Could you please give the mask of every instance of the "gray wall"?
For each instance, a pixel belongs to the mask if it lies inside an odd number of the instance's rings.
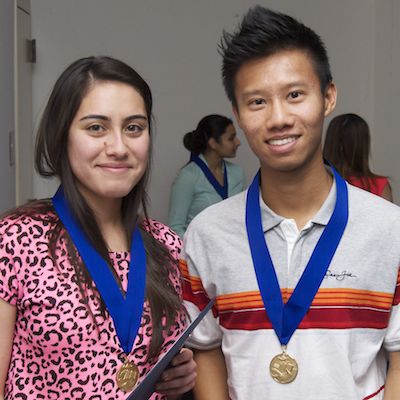
[[[170,185],[179,168],[188,160],[188,154],[181,143],[182,135],[193,128],[200,118],[209,113],[233,114],[223,91],[220,76],[220,57],[217,51],[217,46],[223,27],[231,32],[249,6],[260,3],[298,18],[318,32],[326,43],[330,56],[334,78],[339,90],[339,102],[334,115],[345,112],[358,112],[370,123],[373,133],[373,165],[376,172],[391,175],[396,199],[400,200],[399,186],[400,162],[395,153],[399,147],[400,135],[397,131],[397,94],[400,88],[400,81],[395,74],[400,70],[399,33],[399,0],[272,0],[263,2],[247,0],[148,0],[144,1],[120,0],[34,0],[32,4],[32,37],[37,39],[37,61],[33,74],[33,108],[35,125],[54,81],[67,64],[82,56],[104,54],[119,58],[134,66],[151,85],[155,101],[156,132],[153,175],[150,188],[151,216],[166,221]],[[244,166],[249,180],[257,168],[257,163],[243,139],[236,161]],[[40,197],[52,194],[57,184],[35,177],[35,196]]]
[[[0,198],[0,213],[15,206],[15,168],[12,158],[12,156],[10,161],[10,145],[14,140],[15,125],[14,116],[14,30],[14,6],[12,0],[0,1],[0,90],[1,94],[0,101],[0,119],[1,123],[0,132],[0,179],[2,191]]]

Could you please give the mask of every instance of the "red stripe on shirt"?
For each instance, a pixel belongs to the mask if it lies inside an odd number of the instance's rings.
[[[380,387],[376,392],[372,394],[367,396],[368,397],[366,397],[361,400],[367,400],[371,399],[377,395],[384,389],[384,385]]]
[[[400,268],[399,270],[397,280],[396,288],[393,301],[393,305],[398,305],[400,302]]]
[[[297,329],[340,329],[361,328],[384,329],[387,327],[390,313],[376,310],[365,309],[333,308],[320,308],[309,310]],[[245,311],[220,313],[220,325],[227,329],[253,330],[264,329],[272,329],[271,323],[264,309],[258,310],[249,310]]]

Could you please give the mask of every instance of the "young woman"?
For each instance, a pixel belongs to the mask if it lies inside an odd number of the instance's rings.
[[[181,302],[181,286],[176,260],[181,247],[180,239],[165,226],[148,218],[146,210],[146,186],[150,170],[151,148],[152,98],[148,85],[132,68],[117,60],[106,57],[90,57],[77,60],[65,70],[56,82],[40,123],[36,149],[36,168],[42,176],[57,176],[62,184],[53,199],[28,204],[10,212],[0,220],[0,399],[125,399],[184,328],[186,324],[186,315]],[[185,349],[173,359],[171,368],[166,371],[151,399],[175,399],[193,387],[195,370],[191,352]]]
[[[234,125],[229,118],[219,115],[208,115],[200,120],[195,130],[186,134],[183,140],[184,145],[191,153],[190,162],[181,169],[174,182],[171,189],[169,214],[168,223],[182,238],[190,221],[200,212],[211,205],[244,190],[245,180],[243,169],[239,166],[224,160],[226,158],[234,158],[240,142],[236,135]]]
[[[324,147],[324,157],[333,164],[333,165],[346,180],[353,185],[369,191],[390,201],[393,201],[391,187],[387,177],[375,174],[370,169],[369,163],[370,151],[370,132],[368,124],[364,119],[357,115],[352,113],[340,115],[332,119],[327,129],[326,137]]]

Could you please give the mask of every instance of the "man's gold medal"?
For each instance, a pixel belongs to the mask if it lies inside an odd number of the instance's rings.
[[[277,382],[282,384],[286,384],[292,382],[296,377],[298,373],[298,366],[296,360],[288,355],[284,349],[283,352],[274,357],[271,361],[270,366],[270,373],[273,379]]]

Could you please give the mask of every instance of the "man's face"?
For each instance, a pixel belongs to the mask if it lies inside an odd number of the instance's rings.
[[[333,110],[336,102],[336,87],[332,84],[322,93],[319,79],[315,71],[311,60],[307,54],[299,50],[284,50],[269,56],[246,63],[238,71],[235,81],[235,95],[238,107],[233,109],[238,123],[244,132],[251,148],[260,160],[262,170],[274,172],[292,172],[307,169],[314,163],[322,161],[322,147],[321,143],[324,118]]]

